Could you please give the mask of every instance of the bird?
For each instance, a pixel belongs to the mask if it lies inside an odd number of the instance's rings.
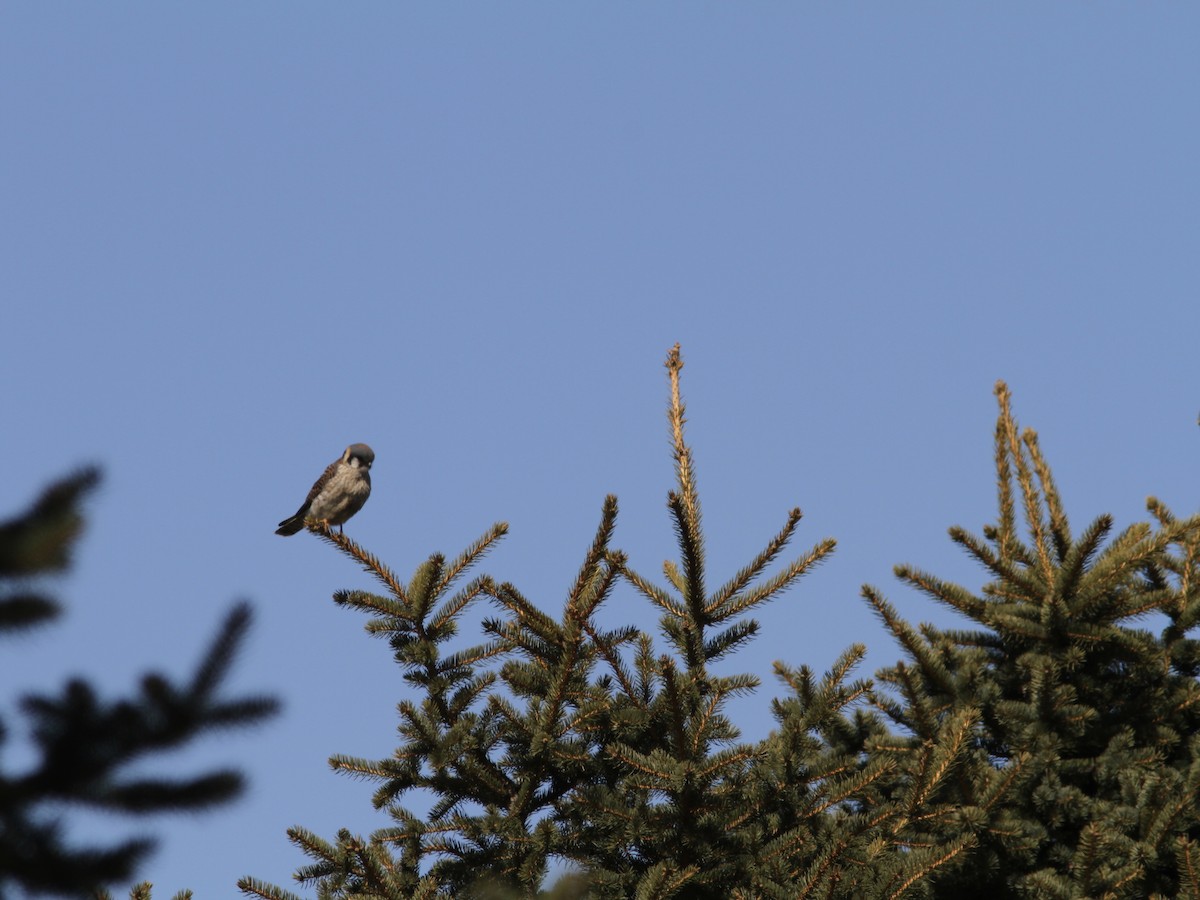
[[[354,443],[347,447],[340,458],[331,463],[313,485],[307,497],[295,514],[280,522],[275,534],[283,536],[294,535],[302,529],[309,518],[331,525],[337,524],[342,531],[342,525],[362,508],[370,494],[371,484],[369,472],[375,457],[373,450],[365,443]]]

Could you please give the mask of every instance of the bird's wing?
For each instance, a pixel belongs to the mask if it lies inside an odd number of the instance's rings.
[[[301,509],[307,510],[321,492],[325,486],[334,475],[341,460],[339,459],[329,465],[313,485]]]

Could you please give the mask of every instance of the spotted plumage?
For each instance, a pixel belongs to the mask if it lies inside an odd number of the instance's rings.
[[[276,534],[286,536],[294,535],[303,528],[306,520],[312,519],[340,527],[362,508],[371,493],[370,471],[375,454],[367,444],[355,443],[346,448],[341,457],[329,465],[313,486],[303,504],[294,515],[280,522]]]

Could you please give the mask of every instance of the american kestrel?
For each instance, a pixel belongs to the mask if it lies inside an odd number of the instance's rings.
[[[346,448],[341,457],[329,465],[312,487],[304,503],[294,515],[280,522],[276,534],[286,536],[296,534],[304,527],[306,519],[323,521],[330,525],[338,525],[340,531],[343,524],[363,507],[371,491],[370,470],[375,454],[369,446],[363,443],[355,443]]]

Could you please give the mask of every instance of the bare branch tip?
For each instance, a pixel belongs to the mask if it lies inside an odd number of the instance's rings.
[[[668,353],[665,365],[669,369],[676,372],[683,367],[683,363],[681,357],[681,345],[677,341]]]

